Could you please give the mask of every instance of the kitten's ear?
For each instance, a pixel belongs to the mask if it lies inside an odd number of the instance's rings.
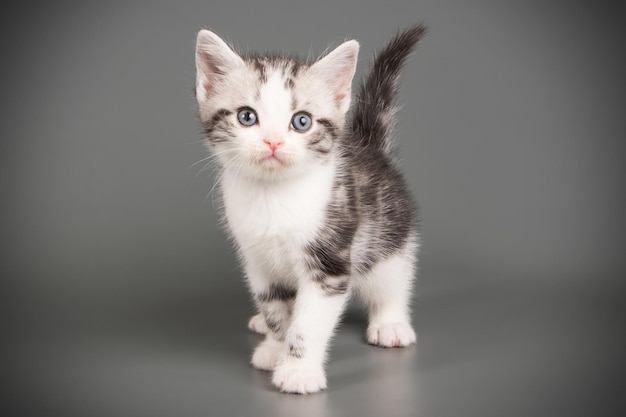
[[[349,109],[351,97],[351,86],[353,77],[356,69],[359,47],[359,43],[355,40],[350,40],[345,42],[315,63],[311,68],[314,71],[324,78],[333,93],[338,106],[344,113]]]
[[[219,37],[211,31],[203,29],[199,31],[197,36],[196,51],[196,67],[197,71],[196,84],[196,97],[199,102],[205,101],[208,97],[216,81],[217,81],[231,70],[244,65],[243,59],[236,53]]]

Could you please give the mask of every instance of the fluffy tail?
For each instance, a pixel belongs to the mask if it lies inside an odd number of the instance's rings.
[[[401,69],[409,54],[426,33],[426,27],[420,24],[398,33],[378,54],[377,54],[366,78],[361,84],[354,109],[352,121],[352,130],[357,137],[360,145],[367,148],[376,148],[386,152],[390,152],[395,110],[395,97],[397,96],[398,84]]]

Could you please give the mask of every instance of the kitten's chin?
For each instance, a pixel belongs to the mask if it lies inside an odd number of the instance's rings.
[[[262,169],[272,172],[279,170],[288,168],[291,165],[285,158],[275,154],[273,155],[266,156],[260,159],[259,164]]]

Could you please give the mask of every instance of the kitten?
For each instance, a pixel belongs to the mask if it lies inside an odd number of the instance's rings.
[[[251,319],[249,327],[267,335],[252,355],[252,366],[273,372],[272,383],[284,393],[314,393],[327,387],[324,367],[329,341],[350,295],[356,292],[369,308],[368,343],[384,347],[403,347],[416,343],[416,335],[410,323],[410,299],[418,247],[417,212],[391,152],[392,133],[399,74],[404,61],[425,32],[425,27],[418,25],[396,35],[377,56],[361,88],[350,119],[351,85],[357,62],[359,44],[354,40],[347,41],[313,63],[280,56],[240,56],[212,31],[202,30],[197,35],[196,60],[197,69],[196,92],[200,116],[208,146],[220,166],[219,182],[226,224],[238,251],[250,289],[260,313]]]

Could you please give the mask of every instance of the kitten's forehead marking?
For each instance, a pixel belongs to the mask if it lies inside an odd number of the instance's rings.
[[[260,59],[256,59],[252,61],[253,66],[255,70],[258,74],[260,82],[263,83],[267,82],[266,66]]]
[[[285,88],[284,73],[278,69],[267,69],[267,82],[261,86],[259,97],[259,110],[261,118],[260,123],[263,128],[273,129],[277,129],[285,132],[288,128],[291,115],[292,96],[291,91]]]

